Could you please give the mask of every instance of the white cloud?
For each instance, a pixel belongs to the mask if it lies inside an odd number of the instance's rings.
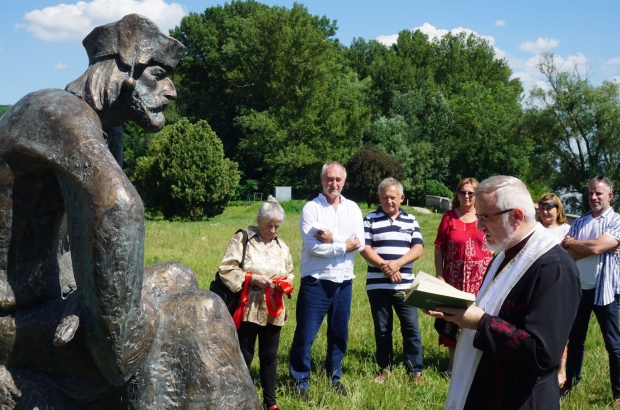
[[[555,47],[556,47],[560,44],[559,40],[551,38],[544,38],[540,37],[534,42],[529,40],[522,43],[519,47],[522,50],[534,54],[538,54],[544,51],[548,51]]]
[[[48,41],[70,41],[79,42],[95,27],[116,21],[128,14],[135,13],[143,15],[153,20],[164,33],[178,24],[183,16],[187,14],[186,8],[178,3],[168,3],[164,0],[93,0],[89,2],[79,1],[75,4],[62,4],[28,12],[23,17],[26,23],[19,24],[15,27],[29,32],[35,37]]]
[[[620,57],[615,57],[610,59],[605,62],[606,65],[615,65],[620,64]]]
[[[66,69],[68,66],[66,64],[60,63],[56,63],[58,64],[54,65],[54,69],[63,70],[61,69]]]
[[[506,26],[507,24],[508,23],[504,20],[498,20],[495,22],[495,26],[502,27]]]
[[[620,76],[614,76],[613,78],[612,76],[612,81],[616,82],[616,83],[620,84]]]

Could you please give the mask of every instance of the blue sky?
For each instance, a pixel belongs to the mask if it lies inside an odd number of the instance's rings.
[[[571,69],[576,65],[582,74],[588,73],[595,84],[605,80],[620,81],[620,0],[564,1],[542,1],[524,0],[520,2],[460,0],[424,1],[412,0],[307,0],[300,2],[313,14],[336,20],[339,28],[337,36],[344,45],[350,45],[353,38],[376,39],[389,45],[399,31],[419,28],[430,36],[441,35],[448,31],[463,30],[474,32],[490,41],[499,56],[507,59],[515,76],[521,78],[526,90],[543,81],[535,66],[541,51],[550,50],[557,54],[559,63],[566,69]],[[55,0],[12,0],[3,3],[0,19],[0,104],[14,104],[27,93],[44,88],[61,88],[81,74],[87,66],[87,57],[80,41],[93,27],[120,19],[123,15],[134,12],[151,17],[164,32],[177,25],[182,17],[190,12],[202,12],[208,7],[224,3],[212,0],[68,0],[65,4]],[[265,0],[265,4],[292,7],[293,0]]]

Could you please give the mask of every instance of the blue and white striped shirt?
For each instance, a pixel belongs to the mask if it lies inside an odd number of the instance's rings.
[[[369,214],[363,220],[365,239],[365,245],[371,246],[374,251],[382,258],[387,261],[396,260],[403,256],[416,244],[424,245],[419,226],[414,216],[407,213],[401,208],[398,216],[394,220],[385,214],[380,206],[376,211]],[[383,273],[380,268],[368,264],[366,284],[366,290],[379,289],[390,289],[401,290],[409,288],[414,280],[413,267],[413,262],[403,266],[400,270],[402,280],[394,285]]]
[[[594,275],[596,279],[594,304],[598,306],[604,306],[612,303],[615,297],[620,294],[620,285],[618,255],[610,252],[606,252],[599,255],[591,255],[577,262],[580,272],[580,277],[584,278],[584,283],[588,282],[588,277]],[[591,211],[585,214],[573,222],[567,235],[573,237],[578,240],[588,240],[595,239],[604,234],[608,234],[620,242],[620,215],[615,212],[610,208],[602,214],[596,219],[593,218]],[[595,270],[595,272],[582,272],[587,267],[588,270]]]

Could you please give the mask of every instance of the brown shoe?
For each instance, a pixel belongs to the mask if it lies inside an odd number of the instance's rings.
[[[614,407],[620,407],[620,398],[616,398],[614,401],[613,406]]]
[[[421,372],[418,372],[417,374],[410,376],[412,383],[418,386],[423,387],[425,384],[425,380],[424,380]]]

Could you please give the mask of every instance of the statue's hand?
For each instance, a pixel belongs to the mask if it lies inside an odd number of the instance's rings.
[[[72,340],[79,326],[80,321],[79,317],[81,310],[81,306],[79,296],[79,291],[74,291],[67,297],[67,301],[62,314],[62,319],[57,328],[55,333],[53,342],[55,346],[62,346]]]
[[[64,345],[70,341],[74,336],[79,326],[79,317],[76,315],[70,315],[65,317],[64,317],[58,326],[55,333],[53,342],[55,346],[60,346]]]

